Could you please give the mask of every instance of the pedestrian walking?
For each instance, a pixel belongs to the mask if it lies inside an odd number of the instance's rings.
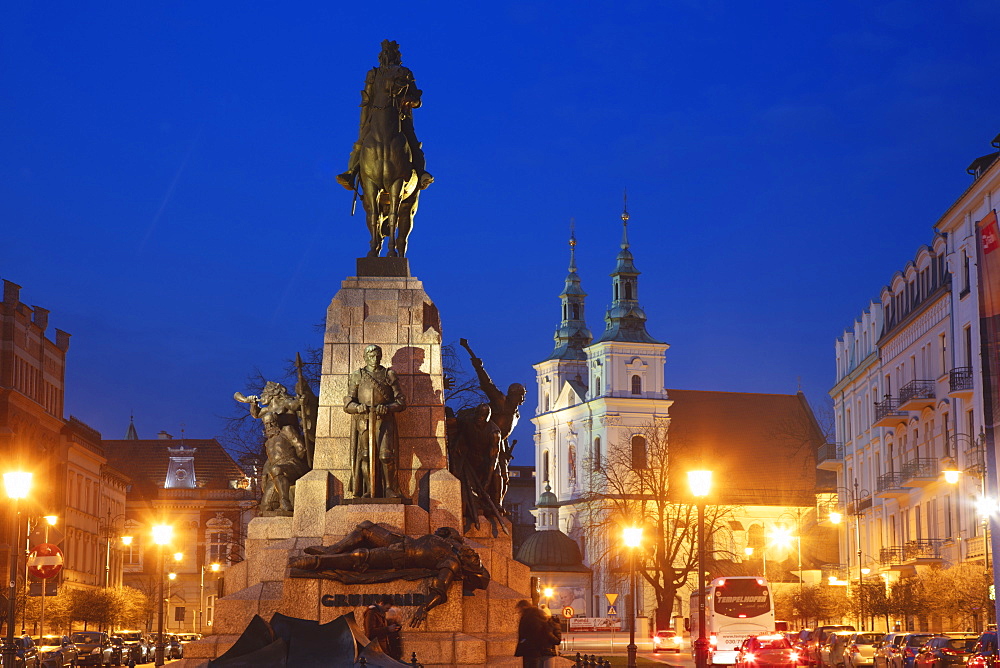
[[[521,600],[515,605],[520,615],[518,627],[518,641],[515,656],[522,657],[522,668],[541,668],[547,658],[556,654],[554,647],[560,643],[560,638],[555,634],[550,617],[537,607],[532,605],[526,600]]]

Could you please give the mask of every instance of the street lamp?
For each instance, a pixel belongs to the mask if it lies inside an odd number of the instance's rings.
[[[636,668],[637,647],[635,643],[635,629],[637,609],[636,600],[635,557],[636,550],[641,546],[643,529],[635,526],[623,529],[623,542],[630,550],[630,588],[631,594],[630,619],[630,640],[627,650],[627,668]]]
[[[709,642],[706,636],[705,567],[704,512],[705,508],[705,500],[711,489],[712,471],[688,471],[688,481],[691,494],[696,498],[698,521],[697,531],[698,547],[698,607],[698,638],[695,642],[695,652],[696,668],[708,668],[708,658]]]
[[[100,533],[104,535],[106,543],[104,588],[110,587],[111,558],[111,547],[114,540],[119,538],[123,546],[129,546],[132,540],[132,536],[124,535],[125,529],[124,525],[125,521],[125,514],[120,514],[112,518],[110,509],[106,518],[101,518],[99,529]],[[119,529],[118,524],[121,520],[121,528]]]
[[[155,652],[155,666],[164,666],[164,637],[163,633],[164,613],[164,547],[171,542],[173,535],[173,526],[161,524],[152,527],[152,535],[153,541],[158,547],[158,570],[159,592],[158,617],[158,634]]]
[[[862,559],[863,553],[861,544],[860,521],[863,514],[860,504],[862,500],[870,496],[870,492],[865,489],[860,489],[856,478],[851,488],[843,487],[837,487],[838,499],[843,498],[846,514],[855,517],[855,540],[859,577],[858,582],[859,620],[860,631],[864,631],[864,602],[862,592],[863,569]],[[839,524],[843,518],[843,513],[834,511],[829,513],[829,518],[832,523]],[[847,582],[851,584],[851,567],[850,550],[848,550],[847,573]]]
[[[7,620],[7,633],[3,653],[3,668],[13,668],[17,659],[13,636],[16,598],[16,584],[18,561],[18,547],[20,543],[20,522],[19,501],[27,497],[32,483],[32,472],[8,472],[3,475],[5,488],[8,498],[13,501],[14,535],[10,548],[9,561],[9,584]]]
[[[210,570],[213,573],[218,573],[221,569],[221,564],[214,562],[209,565],[203,565],[200,570],[200,603],[198,631],[199,633],[203,633],[203,628],[205,621],[205,598],[204,594],[205,580],[205,574],[206,570]]]

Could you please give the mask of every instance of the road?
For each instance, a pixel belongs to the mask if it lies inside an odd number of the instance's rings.
[[[627,646],[629,642],[629,633],[564,633],[560,652],[563,656],[574,657],[578,653],[586,655],[593,654],[600,656],[620,655],[624,657],[627,653]],[[680,653],[668,652],[653,653],[652,648],[652,641],[648,638],[637,638],[636,643],[638,650],[637,655],[650,660],[683,668],[694,668],[694,661],[685,640],[685,646]]]

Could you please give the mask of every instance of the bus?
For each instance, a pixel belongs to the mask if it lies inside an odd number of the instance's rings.
[[[706,588],[706,635],[710,642],[709,652],[711,665],[730,665],[734,663],[740,645],[748,636],[775,632],[775,618],[770,585],[763,577],[716,577]],[[692,656],[694,653],[694,642],[700,635],[698,621],[699,591],[691,593],[690,606]]]

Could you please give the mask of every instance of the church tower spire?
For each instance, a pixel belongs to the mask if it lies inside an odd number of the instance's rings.
[[[638,301],[638,277],[640,273],[635,267],[628,237],[628,224],[630,217],[627,208],[627,192],[621,217],[623,224],[623,234],[615,270],[611,275],[612,280],[613,300],[605,315],[606,329],[597,342],[617,341],[625,342],[653,343],[657,344],[664,343],[653,338],[646,330],[646,315]]]
[[[575,261],[575,248],[577,244],[572,222],[569,242],[570,256],[568,271],[563,292],[560,296],[562,316],[561,323],[554,336],[555,346],[547,360],[559,359],[566,360],[586,360],[584,348],[592,342],[592,335],[585,322],[584,310],[586,293],[582,289]]]

